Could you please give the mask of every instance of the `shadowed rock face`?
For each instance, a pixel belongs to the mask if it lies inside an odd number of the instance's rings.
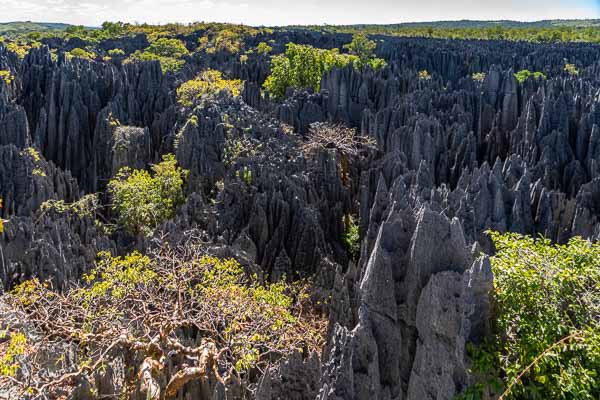
[[[39,213],[40,204],[49,199],[75,201],[84,193],[103,192],[109,179],[123,166],[144,168],[170,151],[189,172],[186,203],[157,232],[157,238],[177,242],[184,232],[195,230],[201,239],[251,263],[271,280],[314,276],[323,299],[330,295],[328,342],[322,355],[297,355],[264,375],[255,394],[260,399],[360,400],[365,399],[451,399],[471,383],[465,346],[480,341],[490,332],[489,292],[493,281],[489,260],[478,254],[494,252],[485,231],[489,229],[544,236],[561,243],[575,235],[600,240],[600,47],[589,44],[542,45],[488,41],[454,41],[380,37],[377,52],[389,65],[381,72],[335,69],[323,76],[320,93],[297,89],[277,104],[259,91],[270,70],[267,56],[251,55],[245,64],[232,54],[194,54],[180,73],[163,75],[157,62],[125,64],[53,58],[47,46],[32,50],[22,61],[0,45],[0,70],[10,70],[16,79],[10,84],[0,80],[0,195],[4,200],[0,215],[9,220],[0,239],[0,277],[5,288],[32,276],[54,279],[57,285],[78,277],[90,267],[98,250],[126,253],[134,242],[143,250],[153,239],[127,238],[120,234],[106,235],[89,216],[57,212]],[[350,162],[350,179],[342,181],[339,155],[329,148],[309,154],[301,149],[311,122],[342,122],[376,141],[378,149]],[[190,111],[175,104],[175,87],[209,66],[247,81],[240,99],[223,93]],[[271,39],[275,52],[282,52],[289,41],[331,49],[349,42],[351,37],[298,30],[278,31],[247,39],[246,48]],[[359,259],[351,261],[344,244],[344,215],[356,214],[361,238]],[[518,83],[513,72],[525,69],[544,72],[549,79]],[[118,47],[134,52],[148,45],[144,37],[118,39]],[[76,44],[50,40],[48,45],[65,51]],[[578,65],[579,76],[564,73],[565,61]],[[219,387],[213,398],[225,399],[227,390]],[[433,79],[418,80],[420,70],[427,70]],[[486,72],[482,82],[472,80],[472,73]],[[201,34],[181,38],[192,46]],[[243,149],[232,159],[231,150],[238,142]],[[117,44],[107,40],[98,46],[111,49]]]

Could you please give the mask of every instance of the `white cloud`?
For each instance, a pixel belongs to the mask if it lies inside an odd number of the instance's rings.
[[[76,0],[0,0],[0,21],[32,20],[97,25],[106,20],[116,21],[162,23],[170,22],[217,21],[244,23],[255,25],[379,23],[463,19],[484,19],[488,20],[507,19],[532,20],[562,18],[593,18],[599,16],[597,2],[593,0],[503,0],[425,0],[421,1],[407,0],[373,0],[361,2],[346,0],[208,0],[87,0],[81,3]]]

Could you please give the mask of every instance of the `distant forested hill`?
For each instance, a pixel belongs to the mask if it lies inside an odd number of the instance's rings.
[[[59,23],[31,22],[32,21],[23,21],[19,22],[0,23],[0,35],[6,36],[25,33],[37,31],[56,31],[63,30],[70,26],[69,24]]]
[[[303,27],[288,27],[292,29],[304,29],[343,33],[359,33],[411,37],[426,37],[444,39],[508,40],[515,41],[546,42],[585,42],[600,43],[600,19],[587,19],[585,20],[546,20],[531,22],[523,22],[506,20],[492,21],[479,21],[473,20],[418,22],[379,25],[375,24],[365,24],[333,26],[333,25]]]
[[[526,22],[506,20],[491,21],[471,20],[445,21],[419,22],[414,22],[383,25],[372,25],[370,26],[375,26],[393,28],[421,28],[432,27],[438,29],[481,29],[492,28],[499,26],[506,28],[528,28],[547,29],[561,27],[579,28],[600,27],[600,19],[587,19],[583,20],[545,20],[530,22]],[[369,27],[370,25],[355,25],[357,27]]]

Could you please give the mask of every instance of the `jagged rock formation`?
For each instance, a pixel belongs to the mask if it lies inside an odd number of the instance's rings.
[[[41,158],[35,149],[31,148],[20,150],[13,145],[0,146],[0,196],[3,200],[3,209],[1,215],[12,215],[27,216],[35,212],[44,201],[51,199],[72,202],[80,196],[77,182],[71,176],[69,172],[64,172],[51,163]]]
[[[15,217],[5,224],[4,231],[0,237],[0,261],[2,265],[0,273],[4,289],[8,289],[25,279],[36,277],[42,281],[51,280],[54,286],[59,288],[71,281],[80,277],[92,267],[98,251],[110,251],[115,252],[115,245],[102,231],[97,225],[93,217],[89,215],[81,215],[71,210],[61,211],[50,209],[38,213],[30,217]]]
[[[356,319],[347,326],[336,323],[326,356],[325,370],[319,399],[451,399],[471,383],[467,368],[466,343],[481,341],[490,330],[484,326],[489,317],[488,294],[492,287],[491,267],[487,258],[473,262],[474,256],[468,247],[458,219],[450,220],[423,204],[418,211],[414,208],[420,202],[410,198],[400,178],[392,192],[391,207],[379,226],[368,227],[378,232],[367,258],[358,275],[353,270],[345,279],[345,286],[356,286],[353,291],[357,299],[352,303],[347,290],[333,299],[336,303],[357,304]]]
[[[192,177],[201,178],[202,187],[210,187],[218,180],[225,178],[224,189],[217,198],[219,235],[229,244],[244,250],[276,280],[283,276],[311,275],[325,256],[332,253],[339,260],[345,257],[340,241],[343,231],[342,220],[344,214],[349,212],[352,200],[348,190],[341,182],[338,164],[333,154],[319,153],[315,159],[306,159],[298,148],[298,139],[287,136],[278,122],[270,119],[264,119],[257,112],[240,102],[229,104],[225,101],[206,108],[185,123],[178,135],[177,158],[181,165],[191,171]],[[224,167],[226,142],[231,146],[237,143],[247,149],[236,161],[226,177]],[[221,119],[226,114],[233,125],[229,127]]]
[[[63,54],[55,61],[47,47],[31,50],[22,62],[22,73],[18,78],[21,89],[17,95],[19,103],[26,112],[28,124],[24,124],[23,143],[32,143],[40,149],[45,158],[54,162],[60,167],[71,172],[86,191],[96,191],[103,187],[99,183],[106,177],[97,175],[92,160],[107,156],[103,153],[96,154],[98,143],[105,144],[110,140],[107,125],[116,121],[122,125],[148,127],[154,149],[159,149],[164,134],[174,123],[175,111],[164,112],[172,107],[174,98],[169,80],[163,76],[158,62],[122,64],[97,63],[75,58],[68,61]],[[24,122],[22,112],[11,119],[14,126]]]
[[[185,231],[193,229],[210,245],[239,258],[271,280],[314,276],[323,299],[330,297],[328,342],[322,355],[297,355],[261,378],[255,397],[266,400],[286,398],[318,400],[407,399],[450,399],[471,383],[465,346],[483,339],[489,331],[489,292],[492,282],[489,260],[478,253],[494,251],[485,231],[489,229],[544,236],[561,243],[575,235],[600,240],[600,47],[592,44],[543,44],[378,37],[377,52],[389,65],[380,72],[334,69],[322,78],[321,91],[293,90],[278,104],[259,90],[269,71],[268,57],[252,54],[243,64],[237,55],[195,53],[178,74],[163,74],[158,63],[93,62],[67,58],[60,52],[55,59],[47,46],[31,50],[23,61],[0,46],[0,69],[11,71],[15,79],[10,83],[0,80],[0,196],[5,200],[1,216],[10,219],[0,237],[0,277],[5,288],[31,276],[54,279],[57,285],[79,277],[91,264],[97,250],[124,251],[149,245],[151,240],[103,234],[90,216],[39,212],[40,204],[49,199],[73,202],[84,192],[103,192],[107,182],[123,165],[143,169],[169,151],[175,154],[179,164],[189,171],[186,202],[159,231],[174,242]],[[349,182],[342,180],[338,155],[327,149],[309,154],[302,149],[311,122],[343,122],[376,141],[378,149],[351,163]],[[235,99],[224,93],[191,110],[175,103],[175,87],[208,66],[246,80],[241,98]],[[247,49],[270,40],[276,54],[290,41],[331,49],[349,42],[349,35],[335,35],[298,29],[261,34],[246,39]],[[344,244],[344,216],[355,214],[360,228],[360,259],[352,260]],[[148,46],[144,35],[100,42],[102,50],[118,46],[130,53]],[[517,81],[513,73],[522,69],[545,72],[549,79]],[[81,44],[49,39],[43,43],[62,52]],[[192,48],[203,31],[180,37]],[[565,61],[578,65],[577,77],[564,71]],[[213,398],[228,399],[229,388],[219,387]],[[432,79],[418,79],[420,70],[427,70]],[[486,73],[483,80],[473,79],[472,73]]]

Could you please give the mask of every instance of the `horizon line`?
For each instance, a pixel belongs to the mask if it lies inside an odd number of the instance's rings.
[[[533,20],[509,19],[459,19],[437,20],[420,20],[404,21],[389,23],[364,22],[337,24],[322,23],[318,24],[297,24],[275,25],[253,25],[233,22],[215,21],[168,22],[154,23],[142,22],[138,21],[132,22],[127,22],[115,20],[102,21],[114,23],[120,22],[135,25],[140,25],[145,24],[158,26],[172,24],[189,25],[201,23],[209,24],[214,23],[260,27],[301,27],[324,26],[349,26],[372,25],[386,26],[408,24],[448,23],[457,22],[473,22],[494,23],[511,22],[529,24],[544,22],[563,21],[600,21],[600,16],[592,18],[552,18]],[[0,21],[0,24],[23,23],[46,24],[60,24],[73,26],[94,27],[99,27],[101,26],[75,24],[62,21],[36,20],[11,20],[9,21]]]

